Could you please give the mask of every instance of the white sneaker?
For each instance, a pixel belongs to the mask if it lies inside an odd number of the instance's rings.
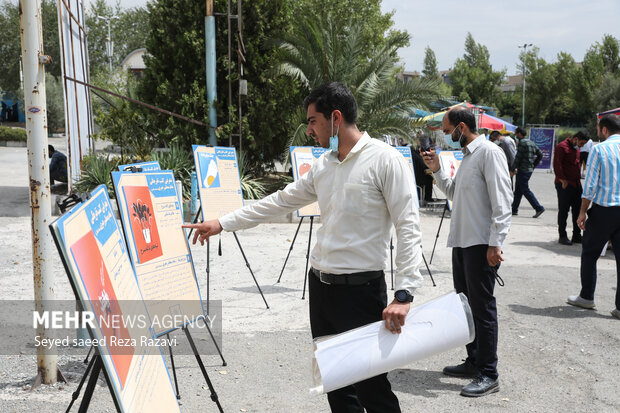
[[[611,311],[611,315],[619,319],[620,319],[620,310],[618,309],[614,309],[612,310]]]
[[[587,300],[578,295],[574,296],[569,296],[567,299],[567,303],[571,305],[581,307],[587,309],[591,309],[595,308],[595,305],[594,300]]]

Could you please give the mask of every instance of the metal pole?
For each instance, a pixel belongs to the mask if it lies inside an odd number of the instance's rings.
[[[232,101],[231,66],[231,55],[232,51],[231,47],[231,29],[232,31],[231,23],[231,11],[230,0],[226,0],[227,2],[227,35],[228,57],[228,95],[228,106],[227,110],[228,114],[228,123],[231,123],[232,119],[230,109],[232,105]],[[232,147],[232,131],[229,134],[229,147]]]
[[[239,126],[239,153],[242,153],[242,116],[242,102],[241,93],[238,93],[238,110],[239,118],[238,122]],[[238,0],[237,5],[237,17],[238,39],[238,48],[241,49],[242,18],[241,0]],[[238,67],[240,80],[243,75],[243,63],[241,58],[239,55],[238,60]]]
[[[111,18],[107,18],[107,25],[108,31],[107,44],[108,48],[107,53],[108,51],[109,67],[109,71],[112,72],[112,51],[111,30]]]
[[[532,44],[523,44],[522,46],[518,46],[519,48],[523,48],[523,55],[522,74],[523,80],[522,103],[522,128],[525,128],[525,104],[526,82],[526,53],[527,47],[530,47],[534,45]]]
[[[32,224],[32,240],[35,311],[41,312],[46,310],[46,303],[54,299],[54,276],[51,265],[53,246],[51,234],[48,228],[51,221],[50,181],[48,163],[45,74],[44,64],[50,61],[49,56],[43,55],[41,9],[40,0],[20,0],[19,4],[24,78],[24,98],[26,117],[30,197]],[[50,349],[40,345],[37,349],[37,370],[42,382],[51,385],[57,381],[57,360],[56,349]],[[53,338],[40,324],[37,328],[37,334],[40,339]]]
[[[217,98],[216,85],[216,44],[215,39],[216,35],[215,28],[215,18],[213,14],[213,0],[206,0],[205,34],[206,56],[206,78],[207,96],[209,107],[209,121],[210,125],[209,132],[209,143],[212,147],[217,145],[215,130],[217,126],[217,115],[215,107],[215,102]]]

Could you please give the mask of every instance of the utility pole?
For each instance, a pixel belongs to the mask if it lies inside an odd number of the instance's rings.
[[[207,97],[209,108],[209,145],[213,146],[217,145],[215,130],[217,126],[217,113],[215,107],[215,102],[217,98],[216,83],[216,44],[215,39],[216,35],[215,28],[215,19],[213,11],[213,0],[206,0],[205,32],[206,66],[206,77]]]
[[[54,247],[48,226],[51,222],[50,180],[49,176],[46,107],[45,74],[44,64],[51,62],[51,58],[43,53],[41,7],[40,0],[20,0],[19,5],[24,82],[24,98],[26,118],[29,178],[31,215],[32,225],[32,249],[35,309],[41,315],[54,297],[54,275],[51,265],[51,258]],[[44,346],[37,346],[37,378],[35,383],[54,384],[58,374],[56,348],[51,349]],[[39,324],[36,332],[42,342],[45,338],[53,338],[51,333]]]
[[[109,71],[112,72],[113,66],[112,67],[113,49],[113,43],[111,39],[111,20],[120,18],[117,16],[106,17],[97,15],[96,17],[101,20],[103,20],[107,22],[108,35],[106,39],[106,52],[109,62]]]
[[[526,51],[527,47],[530,47],[534,45],[532,44],[527,44],[527,43],[517,47],[522,48],[523,48],[522,71],[523,84],[522,97],[522,128],[525,128],[525,104],[526,82]]]

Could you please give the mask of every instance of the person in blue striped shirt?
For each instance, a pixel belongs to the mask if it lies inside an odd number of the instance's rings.
[[[577,223],[584,232],[582,242],[581,267],[580,271],[582,288],[579,295],[568,297],[567,303],[572,305],[590,309],[594,308],[594,294],[597,278],[597,261],[606,243],[611,240],[616,261],[617,277],[617,284],[615,300],[615,307],[611,312],[612,316],[620,319],[620,117],[616,115],[605,115],[599,119],[597,127],[598,137],[604,141],[593,147],[588,158],[581,208]]]

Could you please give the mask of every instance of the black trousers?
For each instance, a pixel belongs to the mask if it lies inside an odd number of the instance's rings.
[[[474,341],[466,346],[469,361],[478,367],[482,374],[493,379],[497,379],[497,360],[498,326],[497,317],[496,300],[494,296],[495,276],[495,269],[489,265],[486,257],[488,245],[476,245],[465,248],[453,248],[452,253],[453,275],[454,286],[457,293],[463,292],[468,299],[473,314],[476,335]]]
[[[558,182],[555,184],[558,200],[558,229],[560,237],[567,237],[567,230],[566,232],[568,214],[570,209],[572,213],[572,227],[573,235],[581,235],[580,229],[578,228],[577,221],[580,212],[582,188],[569,185],[564,189],[562,188],[562,184]]]
[[[597,262],[606,242],[611,239],[616,260],[617,280],[615,303],[616,309],[620,309],[620,207],[605,207],[595,204],[587,212],[588,216],[582,242],[581,267],[580,271],[582,288],[580,294],[583,299],[593,300],[597,278]]]
[[[340,333],[370,323],[382,320],[382,313],[387,303],[387,295],[385,277],[380,277],[360,286],[334,285],[323,284],[311,270],[308,275],[309,281],[309,303],[311,330],[313,338]],[[386,374],[380,375],[328,393],[328,399],[332,413],[363,413],[365,408],[367,413],[384,413],[401,412],[398,400],[392,390]]]

